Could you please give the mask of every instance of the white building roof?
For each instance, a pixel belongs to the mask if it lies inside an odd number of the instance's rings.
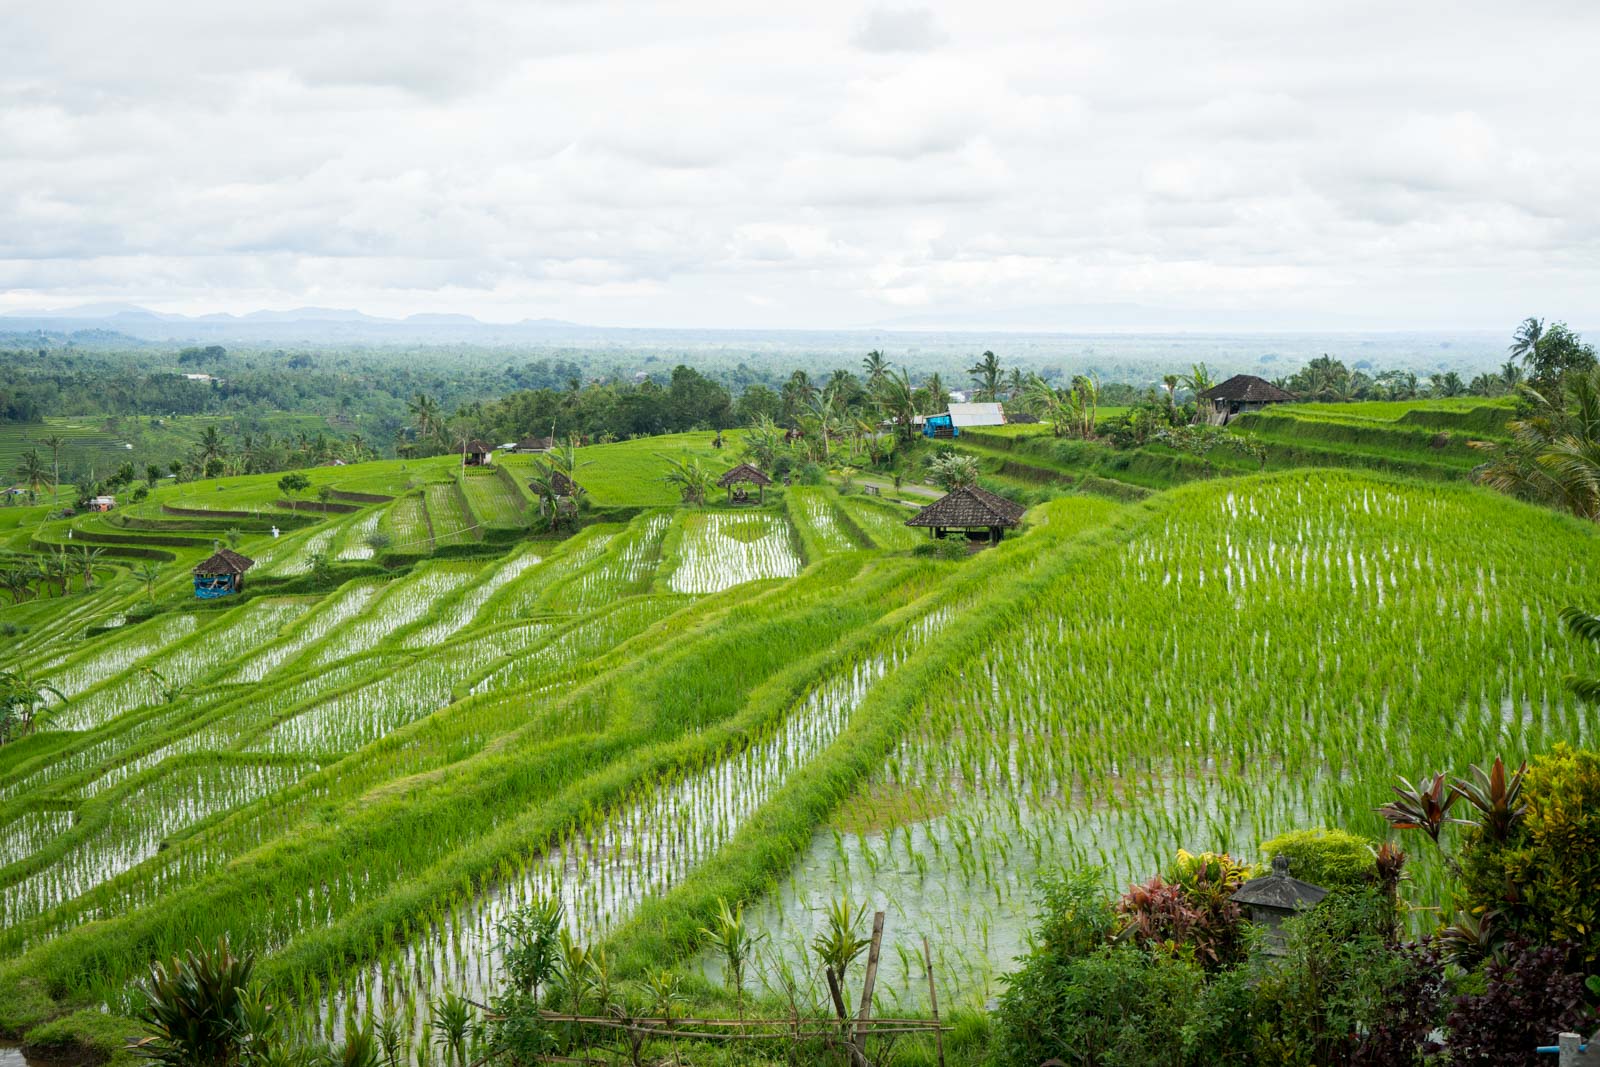
[[[1004,425],[1005,421],[1002,405],[998,403],[950,403],[948,412],[955,427],[975,427]]]

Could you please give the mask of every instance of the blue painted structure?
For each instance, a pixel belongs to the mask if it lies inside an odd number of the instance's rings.
[[[955,426],[952,417],[949,413],[945,413],[926,417],[923,424],[923,435],[928,438],[933,438],[943,436],[956,437],[960,435],[959,427]],[[939,433],[940,427],[949,430],[948,434]]]
[[[238,591],[237,575],[202,575],[196,574],[194,578],[194,593],[197,598],[212,599],[234,594]]]

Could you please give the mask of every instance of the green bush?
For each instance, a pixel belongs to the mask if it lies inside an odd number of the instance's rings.
[[[1600,959],[1600,854],[1600,751],[1573,749],[1561,743],[1553,752],[1533,759],[1521,792],[1527,810],[1504,845],[1496,845],[1475,830],[1463,846],[1464,902],[1470,912],[1498,911],[1498,920],[1537,944],[1552,944],[1569,941],[1579,946],[1585,962]]]
[[[963,560],[968,556],[967,545],[964,539],[943,538],[945,539],[934,539],[917,546],[913,551],[914,555],[931,557],[942,560]]]
[[[1322,828],[1286,832],[1262,844],[1262,850],[1270,860],[1281,854],[1289,858],[1291,876],[1328,889],[1352,888],[1370,883],[1376,875],[1375,846],[1367,839],[1338,829]]]

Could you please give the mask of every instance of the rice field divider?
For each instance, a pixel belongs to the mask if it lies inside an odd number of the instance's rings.
[[[402,854],[415,859],[461,830],[482,824],[483,796],[498,795],[508,781],[539,783],[530,760],[564,779],[635,749],[636,737],[546,739],[550,732],[535,722],[472,760],[438,782],[418,780],[418,787],[387,799],[370,797],[351,808],[337,826],[321,823],[303,827],[293,841],[271,846],[260,857],[275,878],[283,876],[283,866],[303,865],[306,876],[326,877],[330,861],[315,858],[320,841],[327,837],[333,855],[347,857],[332,866],[341,869],[341,883],[372,878],[385,869],[379,856],[362,856],[379,866],[348,870],[349,846],[335,842],[382,828]],[[235,863],[224,880],[213,874],[192,886],[181,898],[166,899],[154,908],[124,915],[98,927],[93,942],[81,945],[78,933],[69,930],[39,950],[44,954],[31,964],[56,973],[79,975],[88,973],[67,962],[85,949],[104,959],[116,953],[122,937],[117,931],[126,926],[129,934],[153,922],[153,930],[183,929],[201,931],[242,912],[219,898],[249,892],[248,869]],[[333,767],[296,788],[306,791],[323,784],[337,791],[346,778],[343,767]],[[432,827],[420,838],[400,832],[411,825]],[[561,701],[556,700],[545,719],[559,722]],[[250,931],[234,928],[236,939],[245,940]],[[548,761],[534,755],[548,751]],[[248,817],[240,812],[232,820]]]
[[[412,736],[421,736],[437,743],[439,730],[433,726],[416,723],[413,728],[401,728],[377,746],[391,754],[405,753],[406,757],[414,757],[417,745]],[[380,781],[407,771],[421,771],[428,768],[423,765],[409,766],[382,771],[377,767],[365,774],[353,773],[349,762],[372,756],[372,752],[347,758],[338,765],[338,780],[341,784],[356,787],[363,781]],[[495,711],[493,702],[481,702],[492,718],[468,727],[476,734],[492,721],[495,728],[501,728],[517,721],[506,713]],[[291,795],[279,795],[266,803],[273,809],[289,809],[295,804]],[[228,709],[219,709],[207,716],[205,721],[229,721]],[[472,710],[465,704],[457,709],[446,709],[446,717],[461,717]],[[316,782],[307,782],[305,792],[320,795],[327,790]],[[630,661],[630,653],[614,654],[613,659],[621,665]],[[158,741],[171,741],[171,733],[146,743],[146,748]],[[368,684],[368,678],[352,681],[349,686],[358,686]],[[595,669],[602,669],[605,664],[605,656],[595,663]],[[302,678],[310,677],[314,672],[307,672]],[[574,677],[574,684],[582,680]],[[313,698],[303,704],[312,704]],[[499,701],[504,702],[504,697],[499,697]],[[632,638],[635,642],[643,638]],[[660,638],[650,638],[652,642]]]
[[[933,596],[922,600],[923,614],[885,631],[873,626],[788,666],[750,692],[737,715],[699,733],[664,743],[652,768],[639,773],[610,800],[587,805],[583,819],[564,830],[547,847],[519,862],[520,873],[500,889],[482,891],[459,911],[452,907],[451,929],[472,931],[466,951],[479,953],[465,970],[453,970],[449,958],[430,954],[429,942],[414,943],[404,971],[436,974],[444,986],[413,991],[428,998],[445,987],[486,995],[495,969],[489,961],[494,916],[528,892],[552,888],[552,882],[574,889],[572,862],[578,862],[584,887],[621,884],[656,848],[635,853],[635,844],[618,847],[647,825],[658,830],[682,816],[699,812],[701,806],[687,797],[710,799],[707,788],[739,808],[761,805],[760,771],[779,775],[806,762],[798,746],[803,737],[825,745],[860,695],[907,654],[906,641],[916,645],[938,630],[928,615],[941,610]],[[727,828],[707,827],[672,835],[683,852],[674,863],[696,863],[687,854],[713,848]],[[396,969],[380,959],[357,982],[350,995],[360,997]],[[602,897],[580,893],[568,902],[570,920],[589,915]],[[887,573],[865,584],[868,591],[900,585],[897,574]],[[584,842],[601,838],[611,842],[606,859],[590,854]],[[666,797],[687,798],[666,811],[645,818]],[[617,889],[611,903],[626,907],[628,890]],[[339,1017],[343,1008],[315,1012]],[[602,931],[578,929],[585,939]],[[884,603],[880,591],[871,600]]]
[[[182,779],[194,768],[284,767],[300,771],[315,770],[315,765],[303,759],[253,758],[206,753],[181,757],[131,778],[95,800],[82,803],[74,810],[73,825],[32,853],[0,870],[0,927],[9,928],[28,918],[35,918],[73,897],[56,895],[80,886],[79,892],[133,867],[157,850],[150,841],[138,849],[138,859],[121,870],[105,871],[86,868],[70,872],[60,871],[62,858],[102,835],[112,821],[119,818],[141,823],[153,815],[149,805],[134,800],[154,785]],[[203,830],[209,824],[227,815],[232,804],[208,810],[202,797],[195,818],[175,824],[168,820],[160,837],[163,848]],[[51,903],[31,913],[18,912],[15,897],[20,886],[30,885],[29,897]],[[113,842],[113,848],[125,857],[129,855]]]
[[[837,506],[837,495],[829,486],[811,486],[795,485],[784,490],[783,507],[796,533],[806,562],[814,562],[834,553],[857,550],[870,544],[863,538],[858,538],[856,530],[842,518]]]
[[[230,664],[236,657],[248,654],[264,640],[271,640],[283,626],[307,612],[313,602],[309,597],[257,597],[221,612],[178,613],[174,618],[202,617],[210,623],[128,665],[125,669],[66,701],[58,716],[62,728],[74,729],[99,723],[141,707],[167,702],[162,688],[182,689],[201,683]]]
[[[655,586],[655,578],[660,573],[666,536],[672,521],[671,512],[650,510],[639,513],[623,530],[607,540],[600,552],[548,582],[534,603],[534,610],[584,611],[603,605],[614,598],[648,592]]]
[[[980,649],[987,632],[1005,622],[986,616],[992,604],[1018,596],[1043,579],[1013,565],[1016,550],[1005,555],[992,551],[971,561],[975,566],[926,598],[882,619],[868,639],[883,640],[883,631],[906,625],[935,603],[952,614],[938,626],[939,641],[914,650],[889,677],[868,692],[837,739],[820,754],[796,770],[770,800],[735,833],[713,863],[704,865],[665,895],[641,905],[630,922],[618,929],[607,942],[622,975],[638,975],[665,960],[682,960],[703,948],[700,930],[715,915],[716,899],[754,901],[788,872],[810,842],[816,827],[827,823],[836,809],[879,765],[914,717],[952,656]],[[1049,547],[1049,541],[1038,537],[1028,547],[1037,553]]]

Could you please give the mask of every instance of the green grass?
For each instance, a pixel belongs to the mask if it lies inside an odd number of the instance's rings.
[[[560,887],[583,940],[606,948],[625,984],[663,966],[685,975],[695,1009],[728,1011],[700,934],[721,898],[741,900],[777,955],[799,964],[819,904],[837,894],[886,902],[891,914],[881,994],[891,1010],[919,1011],[920,974],[903,961],[929,935],[947,1005],[981,1005],[1022,945],[1032,876],[1051,865],[1106,863],[1112,882],[1148,876],[1174,848],[1229,848],[1248,857],[1272,832],[1329,821],[1372,834],[1390,775],[1600,739],[1600,716],[1562,689],[1566,674],[1593,672],[1592,654],[1561,634],[1558,608],[1600,602],[1594,529],[1465,485],[1341,469],[1199,479],[1185,458],[1021,434],[975,447],[993,478],[1063,496],[1038,504],[1004,544],[957,563],[918,557],[906,507],[825,487],[790,487],[762,509],[673,509],[661,454],[732,463],[701,434],[581,448],[579,474],[607,520],[560,540],[510,531],[508,472],[458,475],[452,458],[309,471],[318,483],[397,497],[355,515],[311,518],[276,541],[252,526],[240,549],[264,559],[244,601],[200,606],[188,596],[187,564],[206,549],[177,546],[153,598],[115,566],[97,590],[0,609],[31,629],[13,638],[14,660],[69,689],[65,725],[0,753],[0,1033],[18,1034],[60,1014],[51,1041],[91,1043],[125,1016],[147,960],[223,933],[262,953],[261,970],[296,1033],[317,1037],[380,976],[404,1013],[446,988],[490,996],[494,906]],[[124,530],[97,516],[47,524],[44,536],[114,530],[127,537],[204,537],[205,520],[163,518],[162,502],[273,507],[276,475],[161,487],[128,514],[154,525]],[[1407,463],[1418,428],[1402,414],[1347,442],[1351,416],[1288,417],[1330,428],[1294,447],[1330,462]],[[349,561],[334,588],[311,589],[294,566],[319,543],[344,548],[369,521],[407,546],[387,563]],[[1085,490],[1109,475],[1174,487],[1125,504]],[[1421,904],[1443,884],[1437,863],[1417,857],[1408,891]],[[432,537],[472,559],[427,559]],[[18,509],[10,530],[30,532],[42,509]],[[178,686],[170,700],[152,686],[147,666]],[[498,516],[509,540],[477,542]]]
[[[575,481],[585,488],[594,504],[604,506],[645,507],[671,507],[679,502],[678,493],[663,480],[670,469],[668,458],[681,461],[697,459],[718,474],[739,462],[739,432],[731,431],[725,434],[725,448],[716,451],[711,445],[714,435],[709,433],[687,433],[578,448]],[[535,457],[510,456],[503,460],[506,466],[525,479]]]

